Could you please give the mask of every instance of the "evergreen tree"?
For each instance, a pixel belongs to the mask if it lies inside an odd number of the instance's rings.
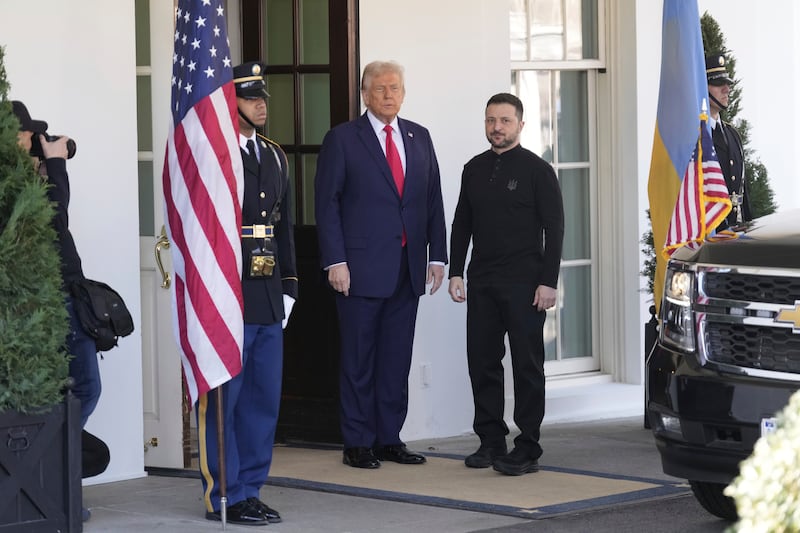
[[[65,348],[68,324],[55,231],[52,226],[54,211],[46,195],[46,183],[34,170],[31,158],[17,143],[19,124],[7,96],[9,87],[4,66],[4,49],[0,46],[0,303],[0,412],[8,410],[27,412],[48,407],[61,401],[68,374],[68,361]]]

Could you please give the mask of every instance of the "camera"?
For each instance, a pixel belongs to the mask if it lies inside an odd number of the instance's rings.
[[[30,151],[30,155],[33,157],[37,157],[41,159],[45,158],[41,144],[38,135],[33,135],[31,139],[32,143]],[[67,146],[68,153],[67,158],[69,159],[73,158],[76,152],[76,142],[72,139],[68,139]],[[43,135],[48,142],[53,142],[59,139],[61,136],[51,136],[45,132]]]

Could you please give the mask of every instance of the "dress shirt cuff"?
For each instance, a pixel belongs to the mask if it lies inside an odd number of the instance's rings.
[[[296,300],[287,294],[283,294],[284,314],[286,315],[282,321],[282,328],[285,329],[288,323],[294,304]]]

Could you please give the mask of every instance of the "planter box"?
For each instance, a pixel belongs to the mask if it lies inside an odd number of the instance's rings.
[[[74,533],[82,531],[81,503],[82,498],[81,475],[81,437],[79,401],[69,394],[64,402],[43,413],[35,414],[24,414],[16,412],[0,412],[0,532],[28,533],[39,532],[67,532]]]

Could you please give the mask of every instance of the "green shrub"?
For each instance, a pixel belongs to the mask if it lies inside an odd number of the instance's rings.
[[[0,46],[0,411],[13,410],[29,412],[61,402],[68,374],[68,362],[65,345],[69,325],[65,304],[55,232],[51,223],[54,211],[46,195],[46,182],[35,173],[30,157],[16,144],[19,125],[8,99],[8,84],[4,64],[4,49]]]

